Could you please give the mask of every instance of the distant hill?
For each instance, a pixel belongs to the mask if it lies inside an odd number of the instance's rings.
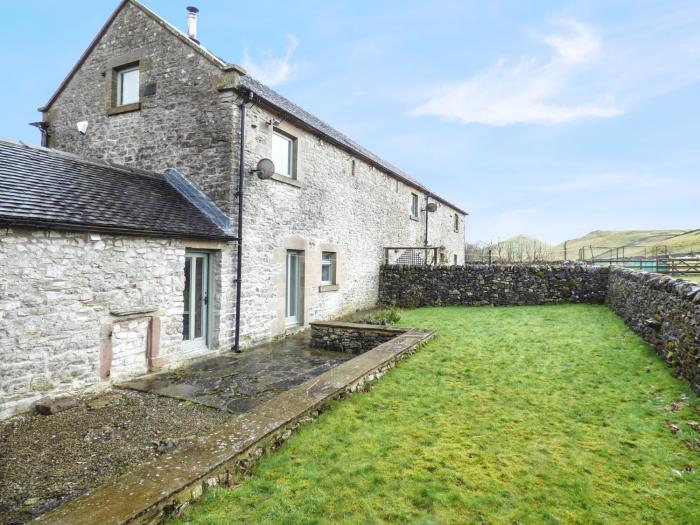
[[[474,244],[467,243],[465,252],[467,260],[478,261],[486,261],[490,260],[504,262],[526,262],[548,260],[552,258],[552,247],[548,243],[525,234],[521,234],[498,242],[488,243],[481,242]]]
[[[655,247],[662,248],[667,246],[670,253],[683,253],[693,250],[700,251],[700,230],[644,230],[610,231],[596,230],[582,237],[567,241],[567,259],[578,259],[580,248],[585,248],[585,257],[590,258],[591,246],[596,257],[605,256],[608,249],[625,247],[625,256],[652,255]],[[564,242],[551,248],[557,258],[564,258]]]
[[[499,244],[510,244],[514,246],[521,246],[525,247],[530,246],[539,246],[549,248],[552,246],[541,240],[525,234],[521,234],[516,236],[511,237],[500,242]]]
[[[674,237],[664,242],[668,247],[669,253],[687,253],[691,252],[700,253],[700,229],[695,229]]]

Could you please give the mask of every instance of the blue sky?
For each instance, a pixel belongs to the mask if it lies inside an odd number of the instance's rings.
[[[467,240],[498,240],[523,232],[553,243],[597,229],[700,228],[700,2],[629,1],[581,2],[512,1],[466,2],[457,0],[244,2],[193,0],[200,9],[199,28],[201,42],[220,57],[243,66],[252,74],[468,211]],[[3,4],[4,29],[0,34],[0,63],[2,67],[0,136],[38,143],[38,132],[26,124],[40,118],[36,111],[49,97],[115,7],[117,1],[73,0],[28,0]],[[168,0],[145,0],[145,4],[179,28],[186,27],[185,4]]]

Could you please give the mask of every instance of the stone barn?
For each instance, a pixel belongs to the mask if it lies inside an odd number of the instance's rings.
[[[438,264],[463,264],[465,212],[408,175],[202,46],[196,31],[196,9],[190,9],[188,32],[181,32],[135,0],[122,1],[41,111],[42,149],[4,141],[0,153],[0,409],[3,417],[22,409],[39,397],[140,373],[199,355],[247,347],[377,303],[379,268],[389,253],[396,259],[425,251]],[[263,181],[254,171],[261,159],[272,159],[275,173]]]

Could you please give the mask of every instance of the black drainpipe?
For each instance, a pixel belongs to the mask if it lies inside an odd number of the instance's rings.
[[[253,99],[253,95],[250,91],[243,93],[243,100],[239,106],[241,115],[240,118],[240,145],[239,160],[238,201],[237,236],[237,256],[236,279],[236,302],[235,325],[235,339],[233,351],[239,354],[240,350],[240,328],[242,263],[243,235],[243,212],[244,190],[245,160],[246,124],[246,116],[247,106]]]
[[[33,122],[29,125],[36,127],[40,130],[41,134],[41,146],[48,148],[49,144],[49,132],[48,134],[49,123],[44,121],[38,122]]]
[[[425,227],[424,246],[427,247],[428,245],[428,222],[429,212],[428,208],[429,200],[429,196],[430,195],[426,194],[425,207]]]

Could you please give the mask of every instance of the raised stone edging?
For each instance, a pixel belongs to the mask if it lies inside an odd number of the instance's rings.
[[[312,346],[329,350],[353,354],[361,354],[406,332],[406,329],[397,328],[383,325],[375,325],[329,321],[327,322],[314,322],[310,324],[311,332],[311,342]]]
[[[328,371],[234,418],[214,433],[201,437],[177,450],[144,465],[38,518],[37,523],[73,525],[134,524],[159,524],[167,515],[182,511],[189,502],[200,497],[206,488],[222,484],[231,484],[245,475],[254,463],[268,451],[273,451],[289,438],[296,428],[317,416],[322,408],[333,399],[364,389],[366,383],[380,377],[399,360],[412,353],[435,336],[435,330],[407,329],[395,338]]]

